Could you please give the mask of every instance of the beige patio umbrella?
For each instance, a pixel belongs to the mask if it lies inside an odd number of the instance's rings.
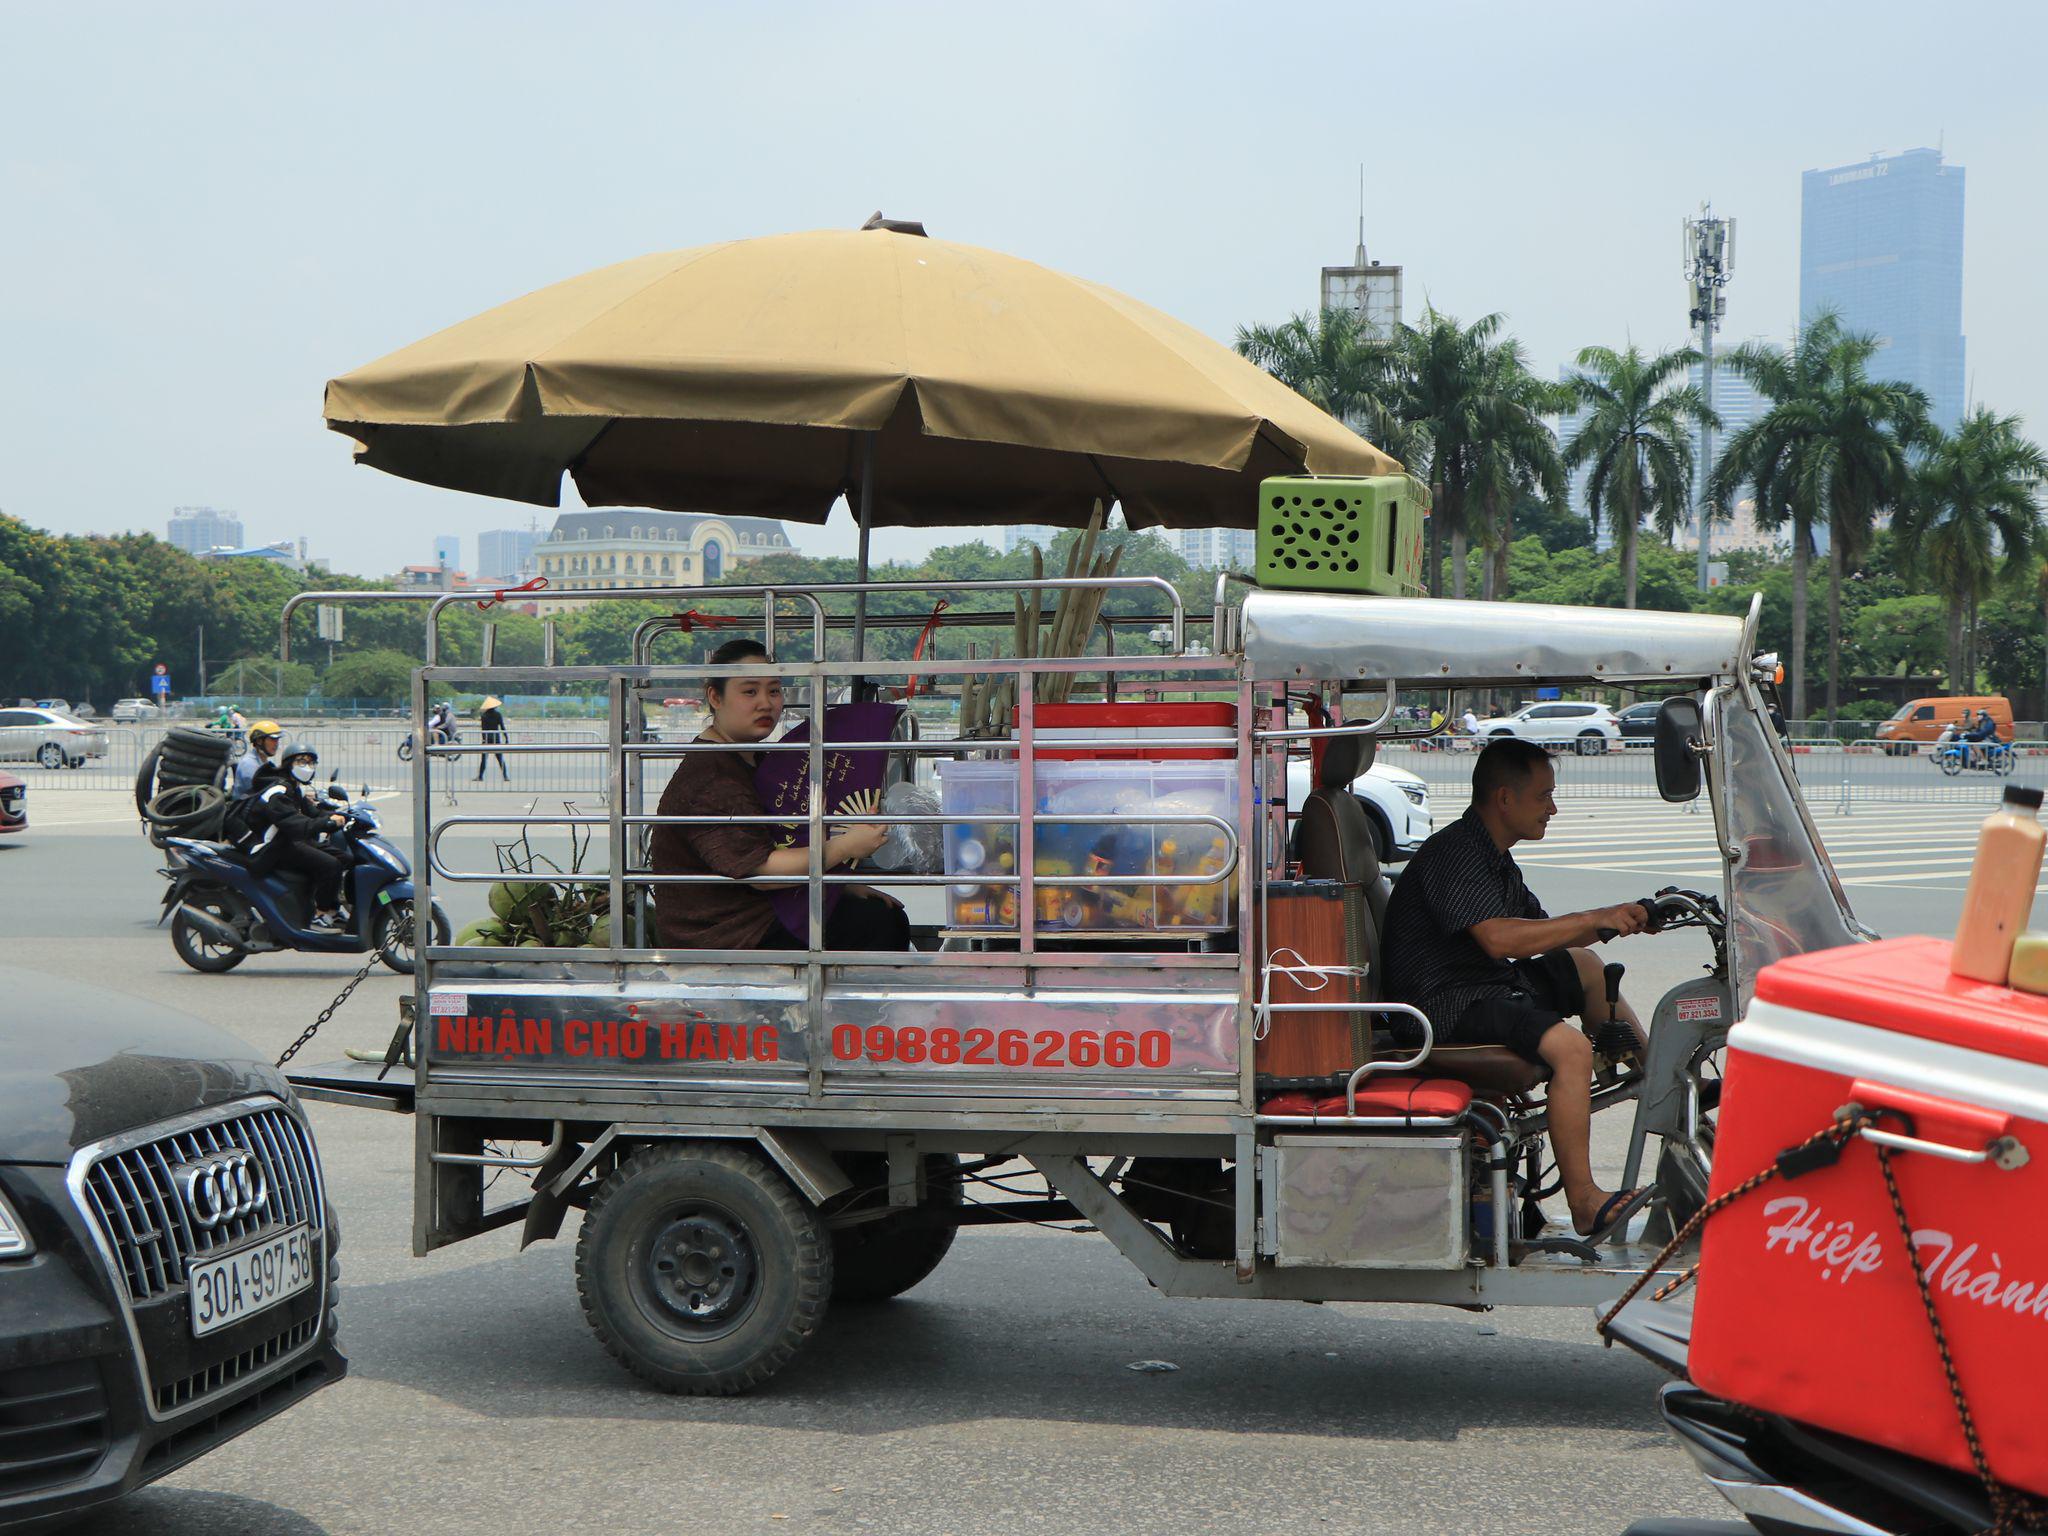
[[[586,503],[822,521],[842,494],[860,516],[862,574],[872,525],[967,526],[1021,522],[1082,526],[1097,499],[1119,501],[1130,526],[1252,526],[1257,482],[1281,473],[1389,474],[1400,466],[1322,411],[1213,339],[1117,291],[994,251],[940,240],[879,217],[864,230],[798,232],[650,255],[568,279],[480,314],[327,383],[324,413],[331,428],[356,440],[360,463],[426,483],[554,507],[566,469]]]
[[[865,450],[876,460],[872,520],[886,524],[1085,523],[1095,498],[1117,498],[1133,526],[1251,526],[1256,481],[1290,471],[1381,474],[1399,466],[1346,428],[1213,339],[1112,289],[984,249],[879,228],[779,235],[647,256],[566,280],[495,308],[328,382],[324,413],[331,428],[360,442],[360,461],[412,480],[554,506],[567,469],[585,502],[823,521],[839,495],[858,496]]]

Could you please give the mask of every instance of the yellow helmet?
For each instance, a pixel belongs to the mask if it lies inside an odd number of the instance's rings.
[[[266,718],[257,720],[250,725],[248,732],[248,739],[252,745],[260,739],[265,737],[282,738],[283,732],[281,725],[275,721]]]

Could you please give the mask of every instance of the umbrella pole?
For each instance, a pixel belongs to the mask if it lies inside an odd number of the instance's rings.
[[[870,579],[870,545],[873,519],[876,464],[876,432],[863,433],[858,531],[856,581],[863,584]],[[853,658],[856,663],[864,661],[867,607],[867,593],[860,590],[855,595],[853,641]],[[853,690],[856,697],[865,696],[865,680],[856,678]]]

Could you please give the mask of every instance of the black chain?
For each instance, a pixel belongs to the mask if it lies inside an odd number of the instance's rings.
[[[277,1059],[274,1065],[281,1068],[296,1055],[347,1000],[381,960],[381,953],[373,948],[370,957],[333,1000]],[[408,915],[398,920],[405,925],[393,938],[393,944],[402,945],[409,943],[412,920]]]

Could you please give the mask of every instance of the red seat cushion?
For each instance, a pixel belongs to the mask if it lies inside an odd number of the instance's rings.
[[[1356,1094],[1356,1106],[1359,1116],[1388,1117],[1453,1117],[1463,1112],[1471,1103],[1472,1091],[1467,1084],[1448,1079],[1374,1075],[1360,1082]],[[1348,1109],[1344,1094],[1335,1094],[1315,1104],[1315,1113],[1326,1116],[1344,1116]]]
[[[1307,1093],[1291,1092],[1276,1096],[1260,1106],[1260,1113],[1268,1115],[1310,1117],[1316,1113],[1316,1103]]]
[[[1362,1080],[1355,1095],[1358,1116],[1380,1118],[1451,1118],[1465,1112],[1474,1096],[1470,1085],[1447,1078],[1422,1078],[1410,1075],[1374,1076]],[[1298,1091],[1275,1096],[1260,1105],[1260,1114],[1293,1117],[1344,1117],[1347,1112],[1347,1098],[1341,1093],[1317,1099]]]

